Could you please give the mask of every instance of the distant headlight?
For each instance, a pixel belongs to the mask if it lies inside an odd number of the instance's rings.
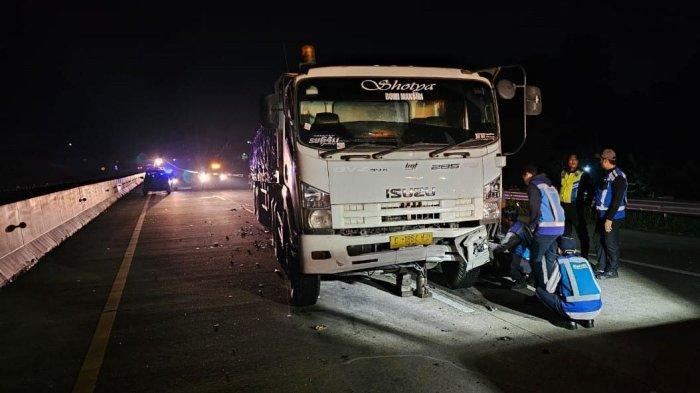
[[[208,182],[210,179],[210,175],[206,173],[199,173],[198,176],[199,181],[202,182]]]
[[[225,174],[220,174],[219,176],[219,180],[222,181],[227,180],[228,176]]]
[[[483,215],[483,219],[489,220],[492,219],[499,219],[501,212],[501,180],[500,176],[492,181],[484,185],[483,192],[484,203],[483,208],[484,210]]]
[[[307,184],[301,182],[301,186],[303,197],[303,207],[307,208],[322,209],[328,209],[331,207],[330,198],[330,194]]]
[[[309,215],[308,220],[308,224],[310,228],[315,229],[325,229],[332,228],[332,218],[331,211],[327,209],[321,209],[317,210],[312,210]]]

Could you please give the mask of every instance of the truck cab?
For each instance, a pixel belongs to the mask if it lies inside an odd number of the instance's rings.
[[[251,177],[256,215],[261,223],[271,228],[276,254],[291,282],[291,298],[294,305],[309,305],[317,301],[321,275],[344,274],[361,271],[405,272],[408,268],[424,278],[429,269],[441,269],[451,288],[466,287],[473,284],[481,266],[490,261],[487,241],[496,231],[500,217],[502,192],[501,175],[506,159],[501,150],[497,100],[492,80],[476,72],[446,68],[379,66],[330,66],[311,68],[301,74],[286,74],[278,81],[275,93],[266,97],[262,106],[263,125],[256,131],[251,158]]]

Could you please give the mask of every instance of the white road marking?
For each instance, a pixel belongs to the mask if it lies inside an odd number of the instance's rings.
[[[461,303],[441,294],[437,290],[433,288],[431,292],[434,299],[454,308],[465,313],[470,313],[475,310]]]
[[[691,276],[696,277],[700,277],[700,273],[691,272],[683,270],[671,268],[664,267],[656,265],[645,263],[630,260],[621,258],[620,261],[631,264],[636,265],[647,267],[660,270],[668,271],[672,272]]]
[[[219,199],[224,201],[228,200],[228,199],[219,195],[213,195],[215,196],[200,197],[200,199],[210,199],[214,198]]]

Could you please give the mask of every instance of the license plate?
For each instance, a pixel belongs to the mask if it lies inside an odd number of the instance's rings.
[[[431,245],[433,240],[433,236],[432,232],[427,232],[423,233],[419,233],[402,235],[390,236],[390,249],[396,249],[406,247],[421,245]]]

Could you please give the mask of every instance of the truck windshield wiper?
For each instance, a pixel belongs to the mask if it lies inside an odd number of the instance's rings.
[[[436,155],[453,149],[467,146],[471,144],[477,145],[488,141],[490,140],[474,139],[472,138],[461,142],[450,145],[431,151],[429,154],[430,157],[435,157]],[[469,152],[460,152],[464,157],[469,156]]]
[[[326,158],[331,155],[340,152],[353,150],[356,148],[381,148],[381,146],[377,146],[376,144],[365,143],[361,143],[363,144],[352,145],[337,149],[330,150],[319,154],[321,158]]]
[[[439,143],[437,143],[416,142],[418,143],[407,144],[400,146],[398,146],[381,151],[372,155],[372,158],[378,159],[388,154],[406,149],[423,145],[423,146],[430,145],[443,145]]]

